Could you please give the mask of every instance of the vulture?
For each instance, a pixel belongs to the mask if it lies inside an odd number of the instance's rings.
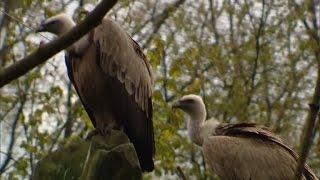
[[[202,147],[202,150],[206,166],[224,180],[287,180],[295,178],[295,171],[297,164],[298,157],[296,153],[281,141],[281,139],[274,135],[265,127],[251,123],[229,124],[224,124],[220,123],[216,120],[212,119],[205,121],[206,117],[206,109],[203,101],[201,97],[196,95],[191,94],[184,96],[173,104],[173,108],[179,108],[187,114],[187,126],[188,134],[192,142]],[[308,165],[305,165],[302,179],[313,180],[317,178]]]
[[[98,26],[66,49],[65,61],[69,78],[73,85],[95,129],[87,135],[90,137],[99,133],[105,136],[109,134],[112,129],[122,130],[128,137],[133,144],[137,153],[142,171],[147,172],[153,171],[154,167],[153,157],[155,152],[153,125],[152,119],[153,115],[152,108],[152,95],[154,82],[149,62],[138,44],[114,21],[105,17]],[[65,14],[59,14],[43,21],[36,32],[49,32],[54,34],[60,36],[67,32],[75,26],[75,22]]]

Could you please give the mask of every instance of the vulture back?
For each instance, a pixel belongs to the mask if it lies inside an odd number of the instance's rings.
[[[286,145],[282,143],[280,139],[274,135],[265,127],[250,123],[242,123],[240,124],[222,125],[216,128],[214,136],[211,136],[205,139],[203,145],[203,151],[205,158],[206,164],[223,179],[259,179],[263,180],[272,179],[278,180],[285,179],[294,179],[295,171],[298,157],[296,153]],[[308,165],[304,165],[303,179],[312,180],[317,178]]]

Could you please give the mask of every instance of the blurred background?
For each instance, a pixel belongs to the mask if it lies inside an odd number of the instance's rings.
[[[246,122],[254,122],[266,125],[282,138],[289,146],[298,151],[300,144],[300,138],[315,85],[320,58],[320,0],[161,0],[120,0],[108,15],[121,25],[140,45],[151,62],[156,79],[156,85],[153,98],[154,106],[154,121],[156,146],[156,168],[153,173],[145,175],[145,179],[176,179],[179,175],[177,167],[181,168],[185,175],[191,179],[209,179],[213,176],[205,170],[200,148],[190,142],[187,137],[184,117],[180,111],[172,112],[170,104],[185,94],[194,93],[202,96],[206,104],[209,118],[214,117],[220,121],[229,123]],[[0,89],[0,178],[9,179],[30,179],[37,161],[50,152],[79,137],[85,137],[88,131],[93,127],[76,94],[68,79],[64,62],[64,53],[61,52],[48,61],[17,80]],[[58,13],[65,12],[77,21],[81,18],[80,7],[90,4],[94,7],[98,0],[1,0],[0,5],[0,69],[9,66],[38,48],[40,41],[49,41],[55,37],[47,33],[37,34],[33,31],[43,19]],[[308,163],[319,177],[320,173],[320,142],[318,125],[318,132],[314,134],[313,145],[308,158]]]

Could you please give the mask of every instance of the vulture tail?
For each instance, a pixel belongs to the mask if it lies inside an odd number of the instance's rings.
[[[148,138],[147,139],[147,146],[148,146],[146,154],[147,154],[146,158],[142,156],[138,155],[139,157],[142,170],[145,171],[150,172],[154,170],[154,163],[153,158],[155,154],[155,150],[154,133],[152,119],[152,102],[153,101],[149,100],[149,108],[147,126],[147,133],[146,133]]]
[[[155,152],[154,133],[153,129],[152,116],[152,102],[150,98],[148,101],[148,117],[145,112],[141,113],[142,112],[140,109],[138,114],[143,115],[138,118],[141,121],[135,122],[138,127],[139,125],[137,124],[143,125],[137,130],[139,131],[132,131],[133,129],[126,127],[125,126],[124,131],[128,136],[130,140],[134,146],[138,157],[141,169],[144,172],[152,172],[154,169],[154,164],[153,159]],[[132,122],[134,121],[129,121]]]
[[[142,171],[145,172],[152,172],[154,169],[154,164],[152,156],[148,155],[146,155],[143,153],[139,153],[139,150],[137,150],[137,153],[139,160],[141,168]]]
[[[131,140],[135,148],[139,161],[141,169],[144,172],[152,172],[154,169],[153,154],[154,156],[154,145],[153,138],[151,141],[150,135],[151,134],[147,135],[147,141],[144,139],[139,139]]]
[[[134,142],[134,144],[139,160],[142,172],[152,172],[154,169],[154,163],[153,159],[155,152],[154,133],[152,119],[153,114],[152,106],[152,102],[150,98],[148,101],[148,113],[145,130],[145,136],[142,141],[141,144],[136,146]]]

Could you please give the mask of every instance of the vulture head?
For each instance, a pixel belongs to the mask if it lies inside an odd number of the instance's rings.
[[[174,108],[178,108],[185,112],[187,114],[193,119],[197,120],[201,122],[205,120],[206,116],[206,112],[205,105],[201,97],[197,95],[191,94],[183,96],[183,97],[179,100],[173,103],[172,107]]]
[[[60,36],[65,33],[69,31],[76,25],[74,21],[67,15],[62,13],[63,14],[56,15],[47,19],[42,22],[40,26],[36,31],[37,32],[49,32],[54,34],[58,36]],[[88,40],[89,36],[85,35],[77,41],[77,42],[70,46],[66,49],[68,53],[74,54],[80,56],[83,51],[91,44]]]
[[[68,15],[64,14],[60,14],[55,16],[54,16],[47,19],[42,22],[40,26],[37,30],[37,32],[49,32],[54,34],[58,36],[60,36],[65,33],[71,29],[75,26],[75,23]]]
[[[215,129],[218,125],[219,123],[218,121],[213,119],[206,121],[206,110],[205,105],[201,97],[197,95],[191,94],[190,95],[186,95],[184,96],[179,100],[173,103],[172,108],[178,108],[185,112],[189,117],[187,120],[187,128],[190,139],[196,144],[200,146],[202,145],[203,141],[204,138],[214,133]]]

